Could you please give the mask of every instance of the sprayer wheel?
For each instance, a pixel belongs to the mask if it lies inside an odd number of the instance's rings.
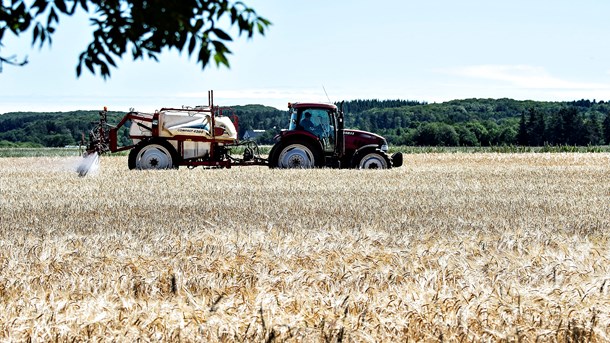
[[[149,170],[164,169],[178,169],[178,159],[177,154],[173,146],[169,142],[162,140],[154,140],[152,141],[143,141],[130,151],[128,162],[129,169]]]

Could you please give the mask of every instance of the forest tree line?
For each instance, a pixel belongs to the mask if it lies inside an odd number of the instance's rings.
[[[531,146],[554,145],[599,145],[610,144],[610,102],[584,100],[561,102],[520,101],[509,99],[475,99],[457,100],[440,103],[431,103],[403,100],[373,100],[349,100],[343,103],[347,127],[374,132],[384,136],[393,145],[426,146],[491,146],[514,145]],[[0,146],[21,145],[55,147],[79,144],[83,133],[87,134],[98,117],[98,111],[75,111],[50,113],[20,112],[0,114]],[[267,131],[257,139],[260,143],[267,144],[273,143],[273,136],[288,126],[289,119],[287,111],[261,105],[232,106],[239,120],[239,135],[240,139],[248,129],[262,129]],[[125,113],[111,112],[108,117],[108,123],[117,123]],[[128,142],[126,135],[122,141]],[[225,109],[224,114],[232,112]]]
[[[346,121],[348,127],[354,127],[382,134],[394,145],[431,146],[490,146],[513,145],[533,146],[554,145],[597,145],[610,144],[610,102],[583,100],[564,102],[519,101],[509,99],[467,99],[432,104],[411,102],[398,107],[387,107],[375,105],[376,101],[370,102],[371,106],[367,109],[369,101],[346,102],[343,107],[347,110]],[[355,115],[348,112],[356,105]]]

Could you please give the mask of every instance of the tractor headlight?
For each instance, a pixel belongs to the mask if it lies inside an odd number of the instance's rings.
[[[381,145],[380,150],[387,153],[388,149],[388,145],[389,144],[385,143]]]

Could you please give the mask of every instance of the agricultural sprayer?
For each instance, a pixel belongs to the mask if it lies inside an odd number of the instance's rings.
[[[128,169],[169,169],[181,166],[198,167],[229,168],[233,166],[268,166],[272,168],[307,168],[320,167],[378,169],[384,169],[402,166],[402,153],[388,154],[388,145],[385,138],[370,132],[344,129],[344,112],[335,105],[323,103],[288,103],[289,126],[275,137],[275,143],[267,157],[261,157],[258,145],[252,140],[238,141],[238,118],[230,109],[213,105],[213,91],[208,91],[208,106],[173,108],[163,108],[153,113],[129,111],[115,127],[107,123],[107,108],[100,112],[100,120],[90,133],[85,156],[86,161],[79,168],[79,175],[86,175],[95,160],[91,158],[105,153],[129,150]],[[119,145],[119,131],[129,122],[130,145]],[[243,153],[238,156],[230,152],[238,146]]]

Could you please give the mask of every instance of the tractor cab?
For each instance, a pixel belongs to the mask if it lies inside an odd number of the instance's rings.
[[[308,106],[305,104],[299,104],[299,106],[289,107],[290,121],[288,131],[304,131],[314,136],[319,141],[322,146],[322,150],[326,153],[334,154],[336,147],[336,143],[338,139],[336,130],[337,124],[337,108],[334,106],[324,106],[320,107],[320,104],[311,104]]]

